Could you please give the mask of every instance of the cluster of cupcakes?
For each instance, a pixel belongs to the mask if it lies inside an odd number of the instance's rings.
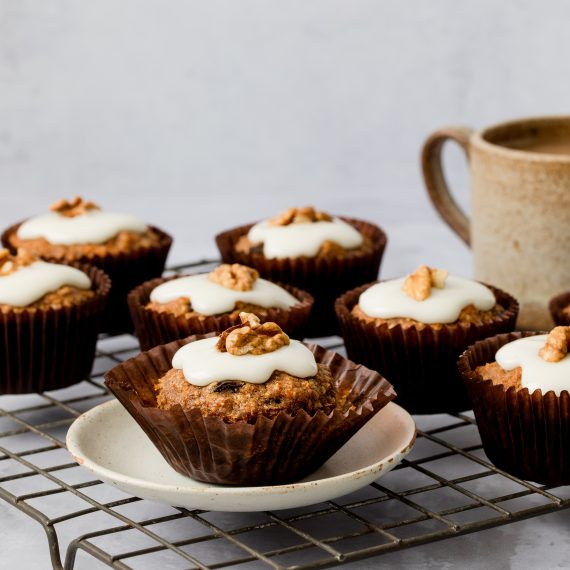
[[[8,228],[1,237],[6,250],[0,251],[1,393],[44,391],[78,382],[88,374],[93,360],[97,333],[134,331],[144,352],[107,373],[106,383],[175,470],[200,480],[228,484],[290,483],[314,470],[344,444],[370,418],[393,398],[412,413],[458,412],[473,407],[488,457],[509,472],[544,483],[570,482],[570,467],[563,458],[570,414],[564,379],[553,387],[551,376],[567,379],[569,329],[554,329],[548,337],[514,332],[519,303],[506,292],[423,265],[406,277],[375,283],[387,239],[380,227],[360,220],[334,217],[310,207],[289,209],[277,217],[223,232],[216,237],[223,263],[208,273],[161,278],[172,238],[167,234],[132,217],[100,210],[95,204],[77,199],[55,203],[50,212]],[[343,335],[348,357],[290,339],[338,334]],[[570,296],[553,299],[551,309],[558,322],[570,323]],[[535,363],[538,352],[549,355],[555,346],[556,358]],[[515,346],[516,358],[503,358]]]

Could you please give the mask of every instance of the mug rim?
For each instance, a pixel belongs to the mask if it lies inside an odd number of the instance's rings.
[[[487,138],[492,132],[522,126],[542,126],[549,124],[564,123],[568,125],[570,132],[570,115],[546,115],[542,116],[534,116],[518,118],[499,122],[483,128],[473,133],[470,144],[484,150],[512,159],[526,161],[570,164],[570,155],[543,152],[539,152],[523,149],[514,149],[488,140]]]

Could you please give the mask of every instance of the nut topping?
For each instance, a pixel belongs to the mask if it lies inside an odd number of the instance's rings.
[[[38,259],[25,249],[19,248],[16,255],[10,255],[9,249],[0,249],[0,276],[8,275],[18,270],[19,268],[28,266]]]
[[[551,330],[547,337],[545,344],[539,351],[539,356],[544,360],[548,362],[557,362],[563,359],[567,354],[570,342],[570,326],[557,326]]]
[[[412,274],[408,275],[405,280],[402,289],[406,294],[417,301],[423,301],[428,298],[432,287],[443,289],[445,286],[445,282],[449,272],[445,270],[431,268],[423,264]]]
[[[100,209],[94,202],[85,201],[79,196],[74,196],[72,200],[61,199],[49,206],[50,210],[58,213],[66,217],[75,217],[86,213],[91,210]]]
[[[247,354],[258,355],[269,353],[289,344],[289,338],[276,323],[270,322],[262,324],[257,316],[251,313],[241,312],[239,316],[242,323],[241,325],[236,325],[225,330],[220,336],[216,346],[217,350],[239,356]]]
[[[276,217],[270,220],[270,225],[277,226],[284,226],[296,223],[313,223],[321,221],[332,221],[332,217],[327,213],[316,211],[313,207],[307,206],[300,208],[290,208]]]
[[[260,274],[256,270],[240,264],[222,264],[209,273],[208,279],[226,288],[238,291],[251,291]]]

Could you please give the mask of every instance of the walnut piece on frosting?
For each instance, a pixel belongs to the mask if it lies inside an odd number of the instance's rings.
[[[71,200],[61,199],[49,206],[50,211],[56,212],[66,217],[75,217],[87,213],[88,211],[101,209],[93,202],[85,201],[79,196],[74,196]]]
[[[222,264],[209,273],[208,278],[211,281],[227,288],[238,291],[250,291],[259,277],[258,271],[240,264]]]
[[[406,294],[417,301],[423,301],[428,298],[432,287],[443,289],[449,272],[445,270],[431,268],[422,263],[414,273],[407,276],[404,282],[402,289]]]
[[[547,337],[545,344],[539,351],[539,356],[544,360],[550,362],[557,362],[563,359],[568,352],[570,341],[570,326],[557,326],[551,330]]]
[[[0,276],[5,276],[15,272],[20,268],[27,266],[37,260],[37,258],[25,249],[19,248],[16,255],[11,255],[8,249],[0,249]]]
[[[270,225],[277,226],[284,226],[297,223],[313,223],[321,221],[332,221],[332,217],[328,214],[323,212],[317,211],[312,207],[307,206],[300,208],[291,208],[280,214],[276,217],[270,220]]]
[[[257,316],[251,313],[241,312],[239,316],[242,324],[231,327],[222,332],[216,345],[216,349],[221,352],[227,352],[233,355],[238,356],[247,354],[258,355],[269,353],[289,344],[290,342],[289,338],[276,323],[270,322],[262,324]]]

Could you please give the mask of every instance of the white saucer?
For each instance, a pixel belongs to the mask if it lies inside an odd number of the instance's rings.
[[[331,458],[322,467],[306,478],[293,484],[261,487],[232,487],[202,483],[177,473],[166,462],[142,430],[118,401],[114,400],[95,407],[78,418],[69,429],[67,436],[67,447],[77,462],[104,481],[130,494],[143,498],[186,508],[225,511],[251,511],[274,510],[304,506],[328,500],[350,493],[367,485],[397,465],[413,446],[416,433],[414,420],[406,411],[394,403],[389,403]]]

